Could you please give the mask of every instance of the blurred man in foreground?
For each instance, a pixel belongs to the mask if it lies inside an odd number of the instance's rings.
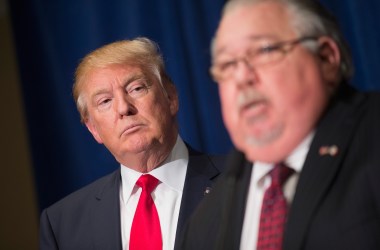
[[[226,170],[226,175],[219,179],[211,195],[203,201],[188,226],[180,249],[272,249],[296,250],[301,249],[330,250],[345,249],[380,249],[380,95],[376,93],[359,93],[348,85],[352,71],[350,55],[335,20],[317,1],[307,0],[232,0],[227,3],[212,46],[213,61],[211,72],[219,87],[224,121],[237,150],[231,157]]]

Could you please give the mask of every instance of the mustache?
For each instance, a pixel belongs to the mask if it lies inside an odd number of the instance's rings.
[[[268,102],[268,98],[262,94],[254,90],[247,90],[242,92],[238,95],[237,102],[239,110],[243,109],[249,105],[257,103],[266,102]]]

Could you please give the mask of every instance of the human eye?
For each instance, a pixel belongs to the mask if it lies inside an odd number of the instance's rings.
[[[258,48],[253,52],[248,55],[248,59],[249,59],[251,64],[261,65],[264,64],[270,63],[276,60],[281,57],[282,54],[281,47],[277,45],[264,45]]]
[[[279,51],[280,47],[275,45],[265,45],[267,46],[263,46],[257,49],[256,53],[260,55],[265,55],[277,52]]]
[[[111,100],[110,98],[108,98],[101,100],[99,103],[99,105],[104,105],[108,104]]]
[[[112,99],[108,97],[100,97],[96,102],[96,106],[98,110],[103,111],[108,109],[111,105],[111,103]]]
[[[228,61],[226,61],[219,64],[219,69],[222,71],[228,70],[233,68],[236,64],[236,61],[232,60]]]
[[[235,68],[237,64],[237,61],[235,60],[221,60],[221,61],[215,64],[215,70],[214,74],[217,75],[224,77],[226,77],[226,75],[229,75]]]
[[[140,97],[144,95],[148,92],[148,84],[144,81],[142,82],[138,82],[129,84],[127,88],[127,91],[130,96],[134,98],[136,98]]]

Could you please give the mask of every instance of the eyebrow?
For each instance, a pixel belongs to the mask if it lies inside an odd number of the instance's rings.
[[[144,74],[138,73],[139,74],[134,74],[128,77],[124,80],[123,81],[123,87],[127,86],[131,83],[137,80],[146,79],[146,76]],[[95,97],[106,93],[109,92],[107,89],[103,88],[96,91],[91,95],[90,99],[93,103]]]
[[[131,82],[135,82],[134,81],[143,79],[143,80],[147,79],[145,75],[141,73],[137,73],[139,74],[135,74],[125,80],[124,81],[124,86],[126,86],[130,84]]]
[[[257,41],[265,39],[273,39],[277,38],[273,35],[267,34],[263,34],[265,35],[252,35],[247,37],[246,39],[250,41]],[[217,50],[215,50],[214,57],[215,57],[224,52],[225,52],[226,48],[226,46],[223,47]]]

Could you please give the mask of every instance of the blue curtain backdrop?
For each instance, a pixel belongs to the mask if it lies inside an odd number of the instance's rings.
[[[97,144],[85,127],[81,125],[71,94],[74,70],[80,59],[86,54],[102,45],[117,40],[142,36],[149,37],[159,44],[167,64],[167,69],[177,86],[180,98],[179,124],[181,136],[195,148],[211,153],[225,153],[230,149],[231,144],[222,122],[217,89],[208,76],[208,69],[210,61],[209,48],[210,41],[217,25],[224,0],[52,0],[9,0],[16,44],[29,132],[30,146],[32,154],[40,210],[82,186],[117,168],[118,164],[103,146]],[[323,0],[322,2],[337,15],[348,41],[352,47],[356,69],[353,85],[363,90],[380,89],[380,59],[379,52],[380,36],[379,23],[380,0]]]

